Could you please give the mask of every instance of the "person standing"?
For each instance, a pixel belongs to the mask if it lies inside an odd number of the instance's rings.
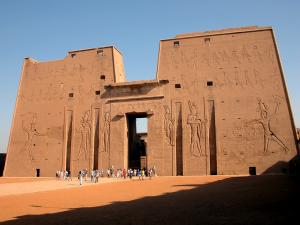
[[[126,169],[124,167],[123,172],[123,178],[126,179]]]
[[[83,181],[83,175],[82,171],[79,171],[78,177],[79,181],[79,184],[82,185]]]
[[[145,175],[145,171],[146,170],[142,169],[141,174],[142,180],[144,180]]]
[[[151,181],[153,171],[151,170],[153,169],[149,169],[148,175]]]

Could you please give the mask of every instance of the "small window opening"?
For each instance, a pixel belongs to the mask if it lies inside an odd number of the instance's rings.
[[[101,80],[105,80],[105,75],[101,75],[100,78]]]
[[[174,41],[173,45],[174,43],[174,47],[179,47],[179,41]]]
[[[213,81],[207,81],[207,86],[213,86]]]
[[[100,90],[98,90],[96,91],[95,92],[96,95],[100,95]]]
[[[98,50],[97,51],[97,55],[102,56],[104,56],[104,53],[102,49]]]
[[[72,58],[76,58],[76,54],[74,53],[72,53],[71,56]]]
[[[175,84],[175,88],[181,88],[181,84]]]
[[[256,167],[249,167],[249,175],[256,175]]]
[[[36,177],[40,177],[40,169],[36,169]]]
[[[69,93],[69,97],[72,97],[70,98],[74,97],[74,93]]]
[[[211,38],[208,37],[204,38],[204,42],[207,43],[211,42],[210,41],[210,39]]]

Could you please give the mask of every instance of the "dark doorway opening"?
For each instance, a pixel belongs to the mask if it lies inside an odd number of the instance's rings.
[[[129,113],[131,114],[127,114],[127,120],[128,134],[127,132],[128,140],[128,168],[137,169],[141,168],[142,169],[147,167],[147,156],[146,151],[147,145],[146,147],[147,139],[147,122],[148,124],[147,118],[147,114],[145,113]],[[144,129],[139,128],[143,125]]]
[[[256,167],[249,167],[249,175],[256,175]]]
[[[40,169],[36,169],[36,177],[40,177]]]

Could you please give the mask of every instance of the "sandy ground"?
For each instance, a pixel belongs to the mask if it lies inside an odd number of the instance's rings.
[[[23,178],[25,177],[0,177],[0,184],[15,183],[32,182],[41,181],[50,180],[54,180],[54,178],[46,178],[42,177],[38,178],[27,177]]]
[[[57,180],[54,178],[0,178],[0,197],[5,196],[17,195],[29,193],[34,193],[44,191],[48,191],[60,189],[66,189],[70,188],[81,187],[77,178],[72,178],[72,180],[66,181],[61,180]],[[112,179],[104,178],[100,179],[98,183],[125,182],[121,179]],[[92,185],[97,185],[89,180],[85,180],[83,186]],[[124,181],[129,181],[128,179]]]
[[[0,210],[0,224],[42,224],[105,224],[109,225],[120,224],[182,224],[244,224],[299,224],[291,220],[299,220],[300,183],[287,176],[245,176],[241,177],[217,176],[199,177],[156,177],[151,180],[125,180],[104,179],[97,184],[85,183],[80,187],[77,180],[70,182],[57,181],[53,179],[37,180],[21,180],[15,179],[15,182],[0,180]],[[9,192],[6,196],[3,192]]]

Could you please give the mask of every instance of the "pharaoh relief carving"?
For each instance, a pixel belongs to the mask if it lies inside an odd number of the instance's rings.
[[[88,158],[88,153],[91,145],[90,141],[91,135],[91,111],[89,110],[87,110],[82,117],[80,121],[80,126],[77,130],[78,133],[80,133],[80,144],[78,152],[78,161],[81,157],[82,158],[85,160],[89,159]]]
[[[247,124],[260,124],[263,130],[264,140],[264,153],[266,153],[269,151],[269,147],[270,141],[272,141],[279,145],[284,152],[288,152],[289,150],[288,148],[282,140],[274,131],[273,127],[271,125],[271,121],[275,118],[278,111],[281,99],[277,96],[274,96],[275,104],[275,108],[272,114],[271,109],[259,98],[257,99],[259,107],[260,117],[260,118],[254,120]]]
[[[174,141],[173,143],[174,126],[174,119],[172,119],[172,115],[169,106],[165,105],[164,106],[164,128],[166,139],[167,137],[168,144],[173,145]]]
[[[244,45],[246,44],[230,49],[218,49],[216,50],[212,49],[208,52],[202,49],[186,50],[182,50],[182,48],[174,48],[169,56],[168,61],[170,61],[170,65],[175,69],[179,67],[185,67],[190,68],[194,70],[198,69],[204,65],[209,67],[213,66],[220,67],[231,65],[232,66],[237,66],[244,63],[250,64],[265,63],[274,63],[276,59],[274,52],[275,51],[272,46],[260,46],[256,44],[252,45]]]
[[[27,137],[25,145],[26,151],[30,160],[34,160],[33,155],[33,147],[35,146],[34,141],[37,136],[45,136],[45,134],[40,133],[37,129],[37,115],[35,112],[30,119],[29,121],[23,120],[22,121],[22,128],[24,132],[25,132]]]
[[[103,136],[104,148],[104,152],[109,152],[110,144],[110,121],[111,121],[110,117],[110,113],[108,112],[107,111],[104,115],[104,127]]]
[[[205,154],[202,149],[201,144],[201,136],[203,120],[202,122],[198,112],[197,106],[191,101],[189,101],[188,104],[189,104],[190,114],[188,114],[187,122],[190,126],[191,128],[190,147],[190,151],[191,155],[196,157],[205,156]]]
[[[242,90],[246,90],[245,87],[264,87],[265,85],[265,81],[262,76],[261,72],[254,68],[255,69],[239,69],[235,68],[234,70],[228,71],[222,70],[214,76],[212,77],[214,81],[216,87],[223,88],[241,88]]]

